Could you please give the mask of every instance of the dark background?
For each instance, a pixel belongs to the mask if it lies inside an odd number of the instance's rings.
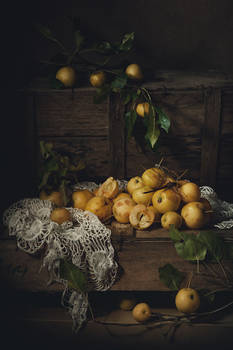
[[[74,15],[80,18],[82,28],[87,36],[95,40],[117,41],[126,33],[135,31],[135,59],[143,68],[152,67],[156,75],[156,70],[166,69],[204,71],[211,70],[217,70],[231,73],[233,69],[233,2],[229,0],[123,0],[112,1],[106,0],[92,1],[88,0],[78,1],[23,1],[9,1],[2,6],[1,11],[2,55],[3,63],[1,67],[2,85],[4,92],[2,104],[2,129],[3,133],[1,150],[2,154],[2,184],[5,194],[2,199],[3,207],[8,206],[11,202],[30,195],[30,179],[27,173],[27,149],[25,123],[14,102],[14,91],[28,84],[38,73],[37,61],[44,59],[49,59],[56,51],[56,45],[52,45],[34,29],[33,24],[37,22],[49,26],[55,35],[67,45],[71,43],[70,30],[70,22],[66,16]]]

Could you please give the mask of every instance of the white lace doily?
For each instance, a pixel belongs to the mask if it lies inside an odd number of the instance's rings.
[[[62,304],[68,308],[72,318],[75,331],[78,331],[87,317],[88,299],[87,293],[83,293],[68,289],[68,283],[60,277],[59,270],[61,259],[68,259],[76,266],[87,275],[88,290],[105,291],[109,289],[113,284],[115,280],[118,266],[114,258],[114,251],[111,241],[111,232],[105,225],[101,223],[97,216],[87,211],[71,208],[66,208],[69,210],[72,220],[60,225],[50,220],[50,213],[55,207],[50,201],[34,198],[32,199],[24,199],[11,205],[5,212],[3,216],[3,223],[8,227],[9,235],[16,237],[18,247],[29,254],[34,254],[44,247],[46,248],[42,266],[48,269],[49,275],[49,279],[48,283],[57,282],[64,284],[64,292],[62,296]],[[214,215],[214,227],[221,229],[233,228],[233,204],[218,199],[217,195],[213,189],[207,186],[201,186],[201,197],[208,199],[213,209]],[[73,189],[85,189],[93,190],[99,185],[89,182],[76,184]],[[127,181],[118,181],[120,189],[125,189]]]

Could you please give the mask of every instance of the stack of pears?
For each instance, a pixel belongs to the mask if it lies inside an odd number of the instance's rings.
[[[169,175],[162,167],[154,167],[145,170],[142,175],[133,177],[129,180],[125,191],[120,191],[117,180],[112,177],[110,177],[94,191],[90,191],[86,189],[72,192],[72,207],[89,211],[97,215],[100,220],[105,223],[113,217],[118,222],[124,224],[131,224],[135,229],[142,230],[146,229],[155,223],[160,225],[164,228],[169,229],[170,225],[180,228],[200,229],[207,226],[211,221],[212,211],[210,203],[205,199],[201,197],[200,188],[196,183],[185,180],[177,180]]]

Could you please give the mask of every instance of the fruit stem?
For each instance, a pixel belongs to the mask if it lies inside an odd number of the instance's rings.
[[[178,180],[180,180],[188,171],[188,169],[186,169],[181,173],[182,174],[178,176],[177,179]]]
[[[190,286],[193,276],[193,271],[191,271],[191,275],[187,283],[187,287],[185,288],[190,288]]]

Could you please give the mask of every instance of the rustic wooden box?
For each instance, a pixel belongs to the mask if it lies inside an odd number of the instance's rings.
[[[233,148],[233,77],[212,71],[204,74],[188,72],[169,72],[157,72],[155,82],[145,84],[146,88],[150,91],[154,102],[166,112],[171,120],[171,128],[168,134],[164,132],[161,136],[158,152],[148,152],[144,154],[136,145],[134,139],[126,142],[124,122],[124,116],[125,108],[116,96],[112,96],[106,101],[100,104],[93,104],[94,89],[89,87],[72,90],[53,90],[42,87],[36,87],[19,92],[21,104],[28,114],[30,132],[32,173],[36,171],[39,140],[52,141],[57,148],[67,149],[75,153],[80,153],[84,155],[87,165],[86,173],[88,179],[105,178],[110,175],[120,179],[128,179],[133,176],[141,174],[144,169],[152,166],[163,158],[166,166],[180,173],[188,168],[187,177],[201,185],[209,185],[214,187],[221,198],[227,200],[233,200],[233,188],[232,184],[233,170],[232,154]]]

